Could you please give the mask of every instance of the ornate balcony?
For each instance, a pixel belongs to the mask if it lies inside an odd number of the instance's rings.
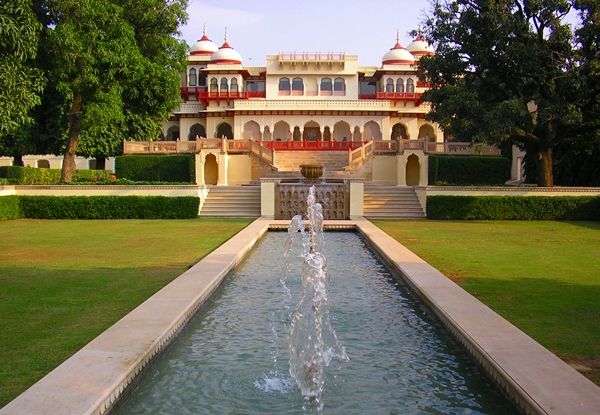
[[[411,101],[415,102],[415,106],[420,106],[422,102],[421,99],[422,93],[410,92],[377,92],[374,94],[359,94],[359,99],[364,100],[386,100],[390,101],[395,105],[397,101],[405,102],[404,103],[405,106],[407,101]]]

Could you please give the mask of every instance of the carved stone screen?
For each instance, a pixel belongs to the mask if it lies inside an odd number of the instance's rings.
[[[290,219],[296,215],[300,215],[305,219],[307,216],[307,205],[306,201],[312,184],[292,183],[280,183],[276,192],[276,206],[275,219]],[[347,219],[349,214],[348,186],[344,183],[320,183],[315,185],[316,201],[323,206],[323,211],[324,219]]]

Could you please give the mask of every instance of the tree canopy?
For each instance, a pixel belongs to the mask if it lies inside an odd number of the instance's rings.
[[[31,63],[36,56],[38,45],[39,33],[42,27],[34,13],[31,0],[12,0],[0,2],[0,149],[10,146],[14,138],[8,136],[14,133],[22,126],[32,121],[29,112],[34,106],[40,103],[39,95],[44,87],[45,79],[42,71],[32,66]]]
[[[553,186],[552,151],[559,144],[564,145],[597,135],[598,109],[598,44],[597,7],[595,0],[475,0],[441,1],[434,2],[432,16],[426,21],[425,34],[437,50],[435,56],[421,58],[420,69],[431,86],[423,97],[433,105],[428,118],[439,123],[448,135],[463,140],[501,144],[507,142],[514,143],[526,150],[536,163],[538,186]],[[582,26],[575,33],[565,17],[576,8],[582,12]]]
[[[145,140],[159,138],[163,123],[180,103],[179,89],[180,75],[186,66],[187,44],[175,37],[186,20],[188,0],[14,0],[0,4],[0,148],[0,154],[24,154],[29,151],[64,153],[62,180],[70,182],[76,154],[101,158],[120,154],[123,139]],[[10,133],[10,138],[3,141],[2,137]]]

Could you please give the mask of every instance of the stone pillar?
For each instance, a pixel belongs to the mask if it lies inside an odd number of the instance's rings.
[[[427,186],[428,184],[428,155],[424,154],[420,155],[419,154],[420,164],[420,170],[419,185],[422,186]]]
[[[395,157],[397,157],[397,182],[398,186],[406,186],[406,159],[403,154],[399,154]]]
[[[261,179],[261,216],[275,217],[275,200],[276,190],[278,186],[279,179]]]
[[[228,186],[228,159],[229,157],[227,153],[220,152],[218,155],[218,176],[217,185]]]
[[[204,156],[203,151],[201,151],[195,154],[195,180],[197,185],[205,185],[204,170]]]
[[[349,215],[350,219],[355,219],[364,216],[364,181],[361,179],[350,179],[349,182]]]

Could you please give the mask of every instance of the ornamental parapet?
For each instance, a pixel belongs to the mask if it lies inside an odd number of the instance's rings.
[[[261,100],[259,101],[235,101],[233,106],[235,110],[318,110],[340,110],[347,111],[351,110],[372,111],[393,110],[390,106],[390,100],[296,100]]]

